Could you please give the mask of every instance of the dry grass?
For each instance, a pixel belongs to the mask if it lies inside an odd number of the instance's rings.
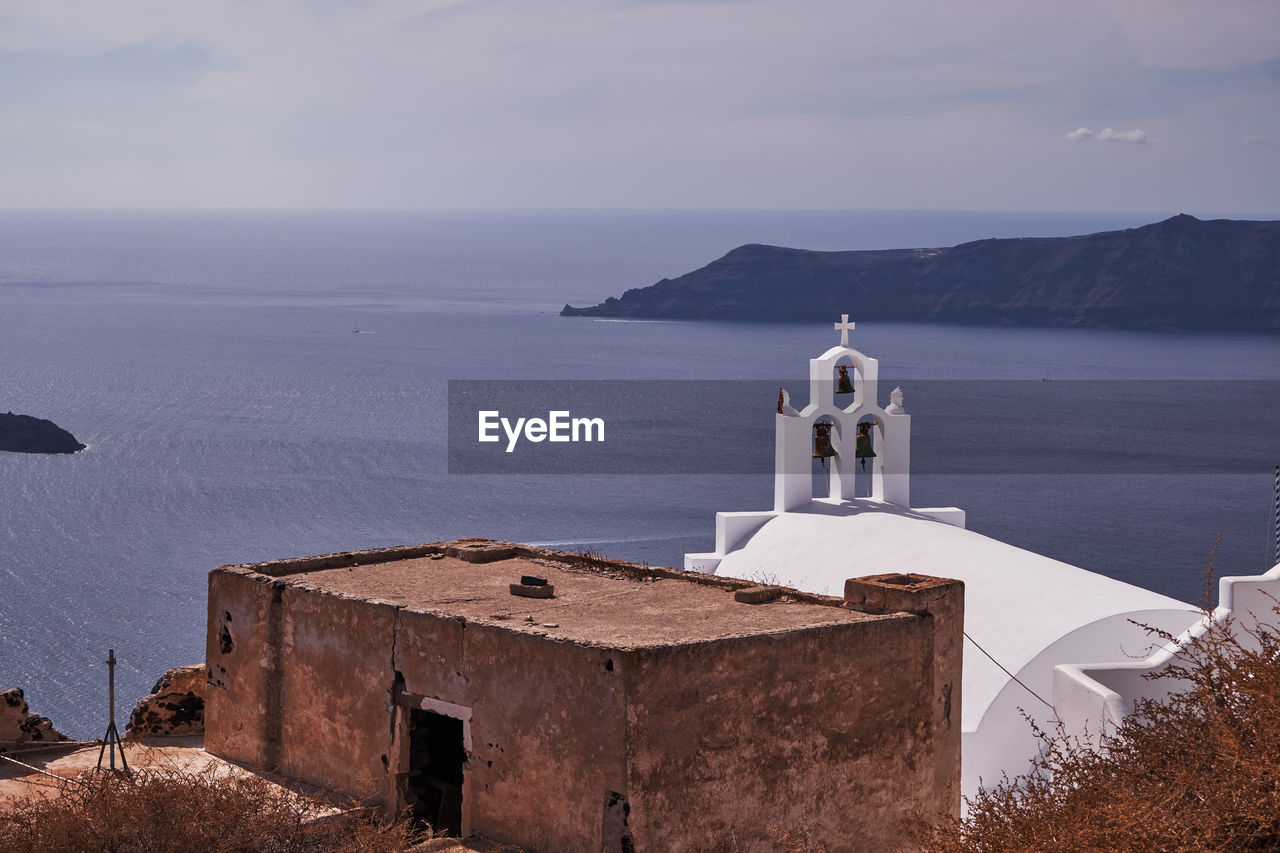
[[[81,851],[85,853],[150,853],[168,850],[216,853],[319,853],[323,851],[366,851],[370,853],[397,853],[409,850],[425,836],[416,835],[403,824],[385,825],[377,814],[361,813],[338,819],[320,816],[325,810],[258,777],[205,771],[196,773],[167,769],[141,771],[131,778],[114,774],[86,774],[57,797],[35,796],[15,802],[0,817],[0,849],[9,853],[43,853],[47,851]]]
[[[925,832],[918,840],[923,848],[938,853],[1030,853],[1034,851],[1161,851],[1165,853],[1251,853],[1280,850],[1280,630],[1264,626],[1246,634],[1253,639],[1247,648],[1236,639],[1230,625],[1219,625],[1182,651],[1165,673],[1179,679],[1179,692],[1162,701],[1142,701],[1099,753],[1064,738],[1039,732],[1045,749],[1032,774],[1006,781],[972,800],[968,819]]]
[[[785,853],[827,853],[826,847],[821,844],[814,845],[807,832],[793,832],[775,824],[772,828],[777,848]]]

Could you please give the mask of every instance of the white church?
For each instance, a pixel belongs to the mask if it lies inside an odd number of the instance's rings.
[[[900,387],[889,393],[889,405],[881,408],[877,361],[848,346],[853,325],[845,314],[836,326],[841,342],[810,362],[808,403],[797,409],[785,391],[780,392],[776,420],[774,508],[766,512],[717,512],[715,552],[685,555],[685,569],[787,585],[815,593],[839,594],[846,578],[893,572],[955,578],[965,583],[962,707],[962,786],[965,797],[1028,770],[1039,746],[1025,715],[1047,730],[1060,724],[1066,734],[1093,737],[1129,713],[1136,698],[1165,696],[1172,685],[1141,677],[1163,666],[1175,649],[1139,626],[1146,625],[1183,640],[1206,630],[1206,616],[1190,604],[1004,543],[966,529],[963,508],[917,508],[910,505],[910,419]],[[1220,579],[1220,606],[1207,620],[1234,615],[1243,628],[1256,618],[1266,621],[1280,597],[1279,564],[1262,576]],[[814,489],[815,459],[827,468],[827,489]]]

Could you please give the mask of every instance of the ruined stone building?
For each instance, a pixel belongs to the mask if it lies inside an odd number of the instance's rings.
[[[888,850],[899,840],[899,822],[914,812],[958,814],[960,777],[960,665],[963,585],[920,575],[887,575],[848,581],[842,598],[480,540],[463,541],[219,568],[210,573],[207,661],[206,749],[215,754],[352,796],[380,800],[392,814],[407,810],[439,827],[547,853],[774,849],[775,827],[803,834],[830,850]]]

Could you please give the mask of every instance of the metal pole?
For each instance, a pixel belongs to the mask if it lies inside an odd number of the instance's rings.
[[[1275,524],[1274,535],[1273,566],[1280,562],[1280,464],[1275,467],[1274,508],[1274,518]]]
[[[116,729],[114,715],[114,671],[116,663],[113,649],[109,649],[109,653],[107,661],[109,672],[109,732],[114,733]],[[109,757],[109,768],[115,770],[115,751],[113,743]]]
[[[115,752],[119,747],[122,769],[126,774],[130,773],[125,757],[122,743],[115,723],[114,706],[114,670],[117,662],[113,649],[109,649],[107,663],[109,670],[109,724],[100,751],[98,762],[98,769],[101,769],[102,758],[105,751],[109,750],[109,769],[115,771]]]

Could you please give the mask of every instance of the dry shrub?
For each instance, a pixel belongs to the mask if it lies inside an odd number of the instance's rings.
[[[343,819],[320,817],[323,809],[256,776],[210,771],[191,773],[173,769],[145,770],[130,777],[112,773],[86,774],[55,797],[35,796],[15,802],[0,816],[0,849],[9,853],[34,853],[46,851],[82,851],[86,853],[153,853],[157,851],[207,851],[211,853],[318,853],[322,851],[361,851],[387,853],[409,850],[418,838],[403,824],[387,825],[366,811]]]
[[[793,832],[775,824],[772,829],[776,837],[775,841],[778,848],[786,853],[827,853],[826,847],[820,844],[814,846],[808,832]]]
[[[915,841],[934,853],[1027,853],[1031,851],[1155,851],[1181,853],[1280,851],[1280,631],[1269,625],[1245,632],[1243,645],[1230,623],[1214,625],[1205,636],[1183,648],[1163,674],[1177,678],[1179,691],[1160,701],[1141,701],[1099,752],[1061,736],[1039,732],[1044,749],[1032,772],[978,793],[965,820],[926,831]]]

